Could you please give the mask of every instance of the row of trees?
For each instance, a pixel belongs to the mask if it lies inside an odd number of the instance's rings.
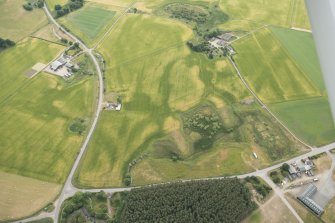
[[[32,11],[35,8],[42,8],[44,4],[44,0],[35,0],[37,1],[29,2],[25,3],[22,5],[24,9],[28,11]]]
[[[6,39],[0,38],[0,51],[6,49],[15,45],[15,42],[9,39]]]
[[[120,222],[124,223],[131,222],[136,222],[140,223],[149,222],[213,222],[211,223],[219,222],[223,223],[240,222],[252,212],[257,206],[251,199],[251,194],[245,185],[241,181],[236,178],[225,178],[227,179],[216,180],[181,182],[136,189],[131,190],[125,200],[125,204],[122,210],[118,210],[120,217],[114,222]]]
[[[63,16],[69,13],[82,7],[83,7],[84,3],[84,0],[70,0],[67,4],[63,6],[59,5],[60,4],[55,5],[55,8],[56,16],[59,17]]]

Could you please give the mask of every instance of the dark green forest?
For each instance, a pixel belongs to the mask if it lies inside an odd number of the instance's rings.
[[[240,222],[252,212],[257,206],[251,199],[251,194],[246,186],[241,181],[236,178],[225,178],[227,179],[200,181],[180,182],[135,189],[128,192],[123,192],[121,197],[117,194],[113,195],[117,200],[112,201],[113,208],[116,212],[114,216],[114,222],[120,222],[124,223],[133,222],[141,223],[160,222],[212,222],[229,223]]]

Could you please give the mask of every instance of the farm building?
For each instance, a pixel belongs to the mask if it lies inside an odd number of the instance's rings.
[[[322,207],[315,202],[311,197],[317,192],[317,188],[315,185],[311,184],[310,184],[302,194],[297,197],[298,200],[302,202],[302,203],[316,214],[320,216],[323,212],[324,211]]]
[[[220,39],[225,40],[223,41],[228,42],[234,39],[234,35],[233,35],[230,33],[227,33],[223,34],[217,37]]]
[[[59,58],[59,59],[55,61],[50,64],[50,69],[54,71],[55,71],[62,67],[63,65],[67,63],[67,61],[63,58]]]

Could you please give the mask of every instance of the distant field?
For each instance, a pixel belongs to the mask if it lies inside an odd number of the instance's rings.
[[[49,183],[33,179],[12,174],[5,173],[0,171],[0,221],[4,221],[19,218],[30,215],[41,209],[54,199],[58,194],[61,189],[61,185],[59,184]]]
[[[313,97],[321,95],[320,91],[316,88],[314,84],[310,79],[296,63],[282,44],[268,29],[263,29],[254,34],[233,44],[238,53],[234,57],[244,77],[252,88],[265,103],[270,103],[301,99]]]
[[[285,122],[287,126],[306,142],[316,146],[327,144],[335,141],[335,130],[327,98],[320,97],[320,98],[301,100],[289,102],[280,103],[276,104],[270,106],[272,110],[276,113],[281,120]]]
[[[295,2],[292,26],[293,27],[301,28],[310,30],[311,28],[307,11],[304,0],[295,0]]]
[[[106,10],[105,9],[91,6],[87,6],[82,9],[72,13],[67,17],[68,21],[69,21],[81,31],[85,34],[90,38],[92,39],[96,37],[99,32],[108,24],[108,20],[112,19],[116,12],[112,11]]]
[[[314,83],[322,92],[325,91],[325,87],[319,62],[319,59],[316,50],[315,45],[312,34],[310,33],[280,28],[271,27],[271,30],[273,33],[280,41],[287,50],[288,52],[293,58],[298,65],[304,72]]]
[[[85,117],[90,118],[92,110],[93,92],[92,79],[85,80],[80,84],[70,86],[66,86],[61,79],[47,74],[40,74],[32,78],[28,84],[16,92],[14,96],[1,105],[0,111],[2,115],[0,119],[1,124],[0,129],[1,140],[0,147],[0,170],[6,171],[51,182],[62,183],[65,179],[81,144],[83,137],[73,133],[68,130],[69,126],[75,118]]]
[[[290,23],[290,12],[292,7],[291,4],[291,0],[276,1],[268,0],[221,0],[220,3],[221,8],[233,19],[251,20],[251,21],[280,26],[289,27]]]
[[[33,32],[47,24],[47,17],[42,9],[37,9],[30,12],[23,9],[22,4],[26,2],[25,0],[1,0],[0,3],[0,38],[8,38],[13,40],[18,41],[24,38],[33,33]]]
[[[126,7],[132,3],[134,1],[132,0],[88,0],[91,2],[99,3],[107,5],[117,6],[122,7]]]

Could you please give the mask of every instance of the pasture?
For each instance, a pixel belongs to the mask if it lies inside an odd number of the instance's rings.
[[[318,97],[318,98],[302,100],[286,102],[270,105],[271,110],[294,132],[302,139],[308,143],[312,145],[318,146],[330,143],[335,140],[335,130],[330,110],[329,104],[327,98],[322,97]]]
[[[234,43],[233,45],[237,52],[234,58],[242,74],[248,83],[262,101],[266,103],[271,103],[302,99],[321,96],[321,93],[310,78],[304,72],[285,48],[269,29],[265,28],[249,36]]]
[[[60,191],[62,186],[60,184],[50,183],[29,178],[12,174],[7,173],[0,171],[0,221],[7,221],[20,218],[31,215],[44,207],[56,197]]]
[[[22,4],[26,2],[25,0],[1,0],[0,3],[0,38],[8,38],[16,42],[23,39],[31,34],[48,23],[47,18],[42,9],[38,9],[31,11],[27,11],[23,9]]]
[[[1,140],[0,147],[0,170],[34,178],[46,181],[58,183],[63,183],[72,164],[83,139],[83,136],[72,133],[68,129],[71,123],[77,118],[90,118],[92,113],[93,93],[93,78],[83,80],[80,84],[72,85],[67,85],[59,78],[46,74],[40,73],[15,92],[13,96],[2,102],[0,110],[2,115],[0,119],[1,124],[0,129]],[[10,69],[6,72],[0,74],[11,74]]]

